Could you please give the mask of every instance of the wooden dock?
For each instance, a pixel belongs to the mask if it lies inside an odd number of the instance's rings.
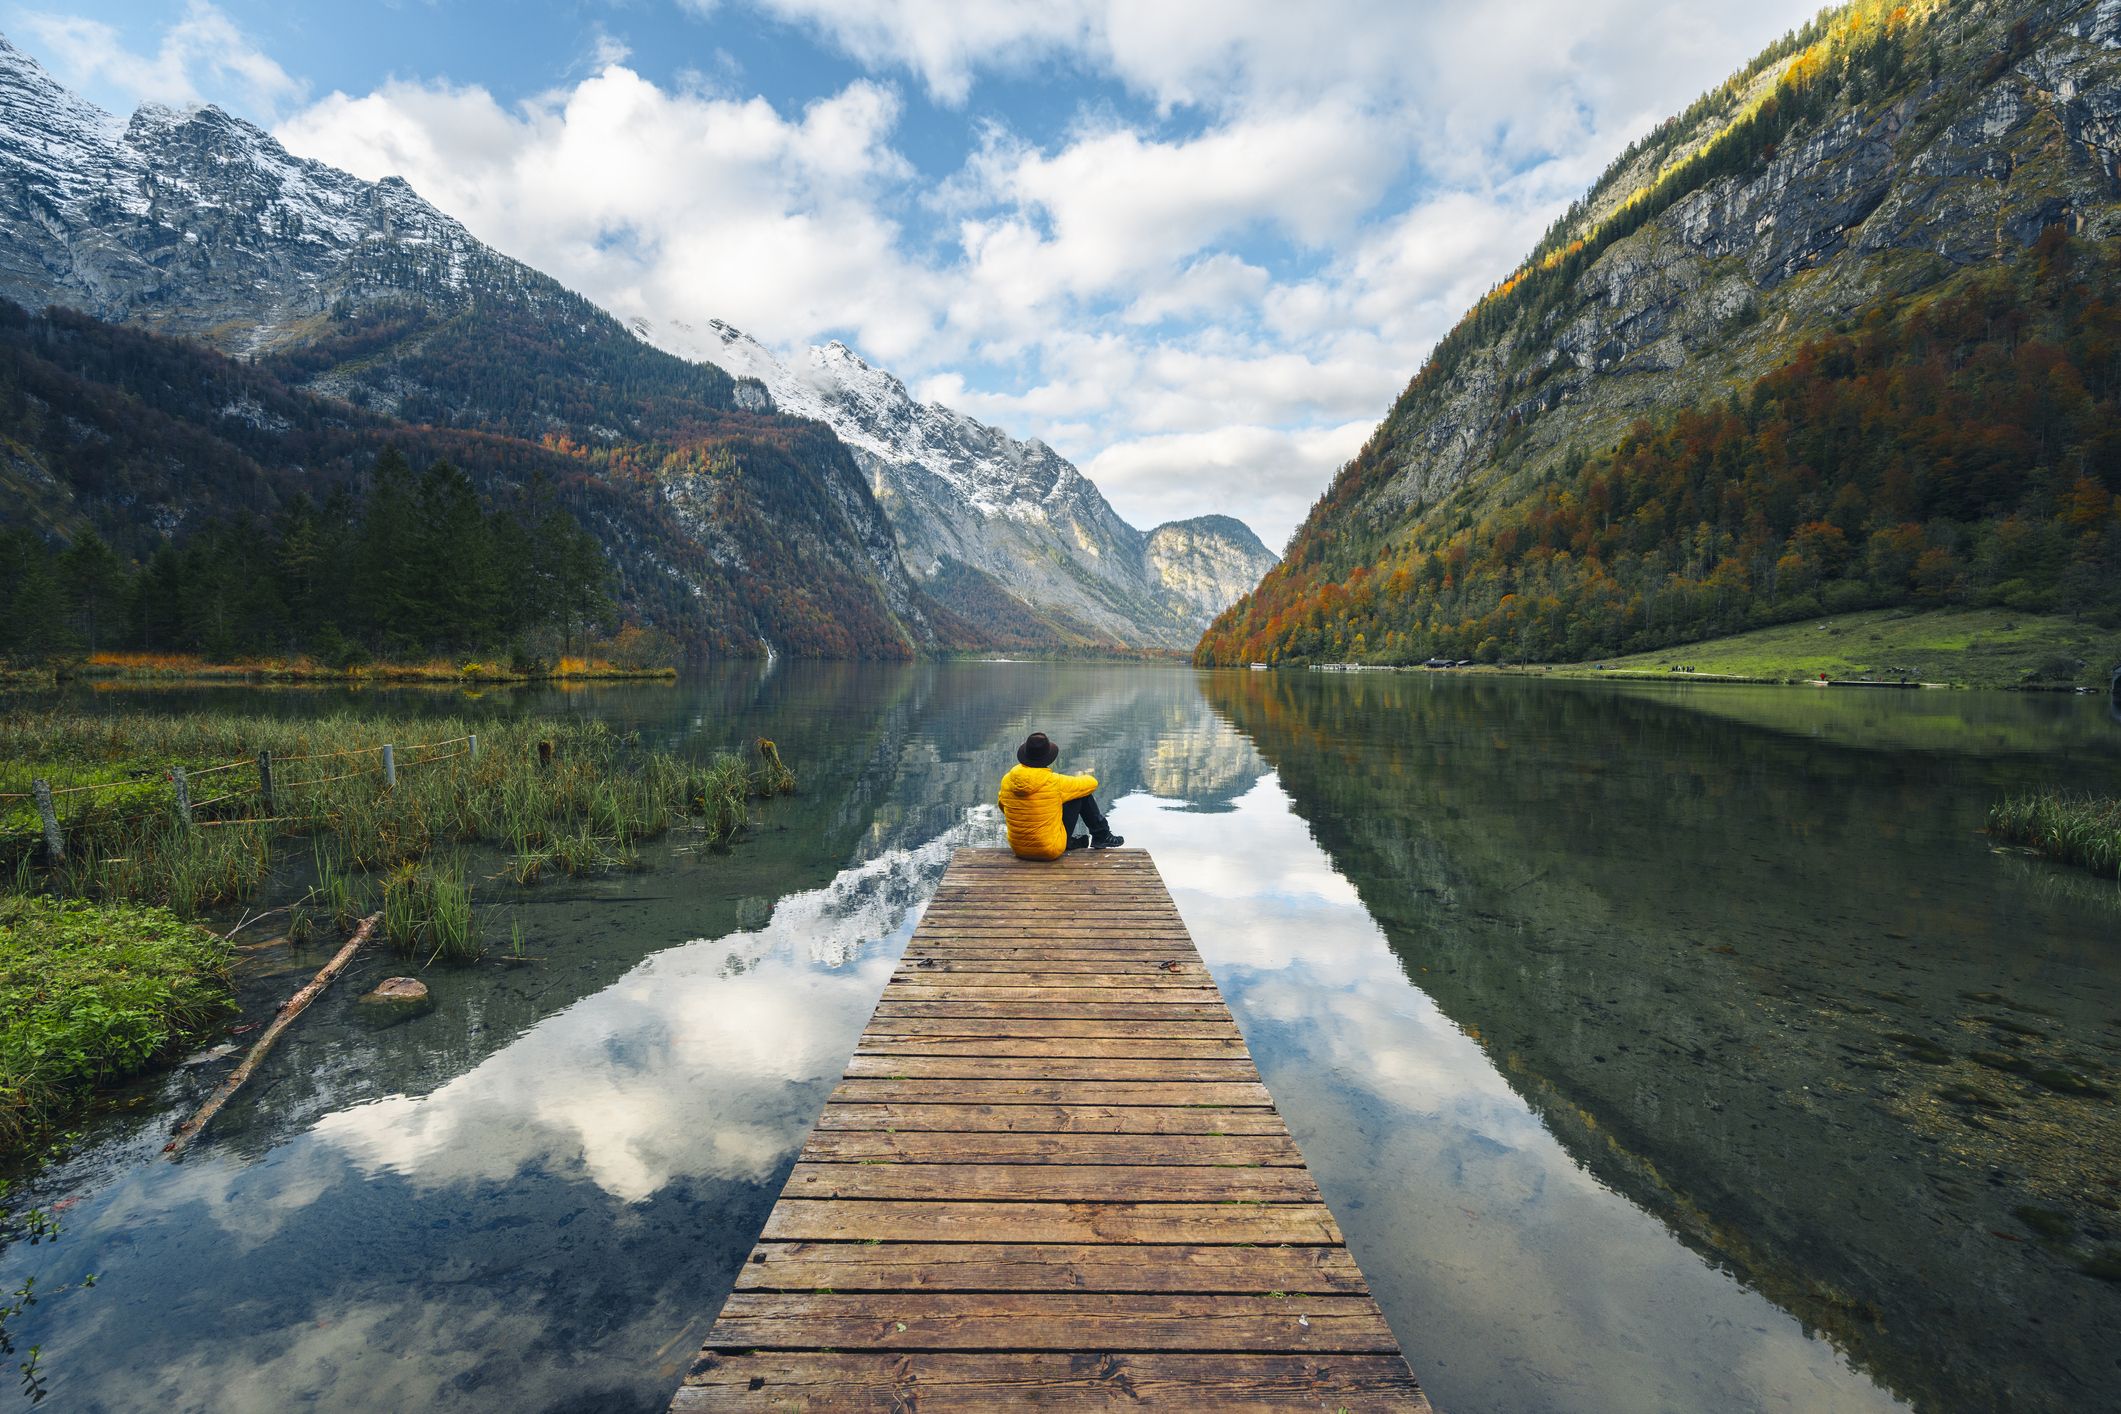
[[[1429,1409],[1146,851],[1079,852],[1049,864],[1024,864],[1002,849],[957,852],[673,1405],[673,1410],[985,1410],[1012,1407],[1393,1411]]]

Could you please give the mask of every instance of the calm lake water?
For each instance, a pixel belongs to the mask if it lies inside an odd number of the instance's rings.
[[[313,1008],[181,1165],[155,1151],[228,1062],[174,1072],[131,1092],[28,1196],[63,1210],[58,1242],[0,1253],[0,1282],[60,1289],[16,1325],[41,1351],[53,1410],[661,1409],[704,1333],[953,848],[999,840],[991,791],[1027,729],[1051,731],[1072,768],[1095,770],[1117,829],[1151,851],[1420,1379],[1444,1411],[2075,1410],[2121,1402],[2121,1287],[2081,1267],[2121,1251],[2121,889],[1990,845],[1978,828],[1998,794],[2054,783],[2121,791],[2121,727],[2095,698],[1579,684],[1424,675],[1200,674],[1176,667],[780,665],[664,685],[465,699],[324,693],[96,694],[111,712],[202,701],[291,713],[341,709],[588,713],[688,752],[776,737],[803,785],[728,856],[658,849],[650,872],[522,890],[481,882],[482,927],[500,948],[518,923],[535,962],[430,972],[437,1010],[381,1031],[355,1019],[353,997],[403,964],[375,953]],[[329,950],[261,949],[242,986],[249,1015],[267,1013]]]

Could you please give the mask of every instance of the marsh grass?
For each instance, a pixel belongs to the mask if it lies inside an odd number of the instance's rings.
[[[439,960],[458,965],[476,961],[483,951],[474,924],[470,885],[462,861],[450,861],[439,865],[428,863],[400,865],[382,880],[383,928],[386,940],[398,953],[430,963]]]
[[[0,1157],[12,1153],[90,1088],[140,1071],[223,1018],[229,1011],[228,974],[233,954],[227,942],[159,907],[107,906],[32,897],[0,897]]]
[[[1988,826],[1990,834],[2029,847],[2049,857],[2109,878],[2121,877],[2121,799],[2054,790],[2007,798],[1991,809]]]
[[[343,929],[360,916],[358,875],[381,874],[477,843],[508,850],[519,880],[631,866],[642,843],[682,827],[718,849],[746,828],[753,798],[792,789],[793,776],[764,742],[756,766],[730,755],[699,763],[649,749],[599,723],[534,719],[473,724],[449,719],[396,720],[346,715],[303,721],[204,712],[117,714],[57,710],[0,714],[0,795],[29,792],[31,779],[109,787],[63,794],[57,803],[69,856],[55,867],[45,856],[33,806],[0,799],[0,884],[21,893],[49,887],[69,896],[162,903],[186,916],[253,896],[271,872],[276,843],[307,836],[318,850],[318,886],[311,903]],[[179,818],[167,769],[180,764],[190,777],[194,825]],[[261,749],[273,753],[276,798],[267,814],[255,762]],[[395,743],[398,784],[384,787],[378,748]],[[482,749],[474,758],[463,739],[475,729]]]

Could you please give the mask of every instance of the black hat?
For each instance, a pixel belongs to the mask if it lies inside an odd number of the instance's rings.
[[[1033,732],[1017,750],[1017,761],[1024,766],[1038,768],[1050,767],[1059,756],[1059,748],[1042,732]]]

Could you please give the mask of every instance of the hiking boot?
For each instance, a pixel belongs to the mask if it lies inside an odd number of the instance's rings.
[[[1115,834],[1108,832],[1107,833],[1090,841],[1091,847],[1095,849],[1108,849],[1122,846],[1125,842],[1123,838]]]
[[[1066,847],[1069,852],[1089,847],[1093,841],[1087,836],[1071,836],[1068,839]]]

